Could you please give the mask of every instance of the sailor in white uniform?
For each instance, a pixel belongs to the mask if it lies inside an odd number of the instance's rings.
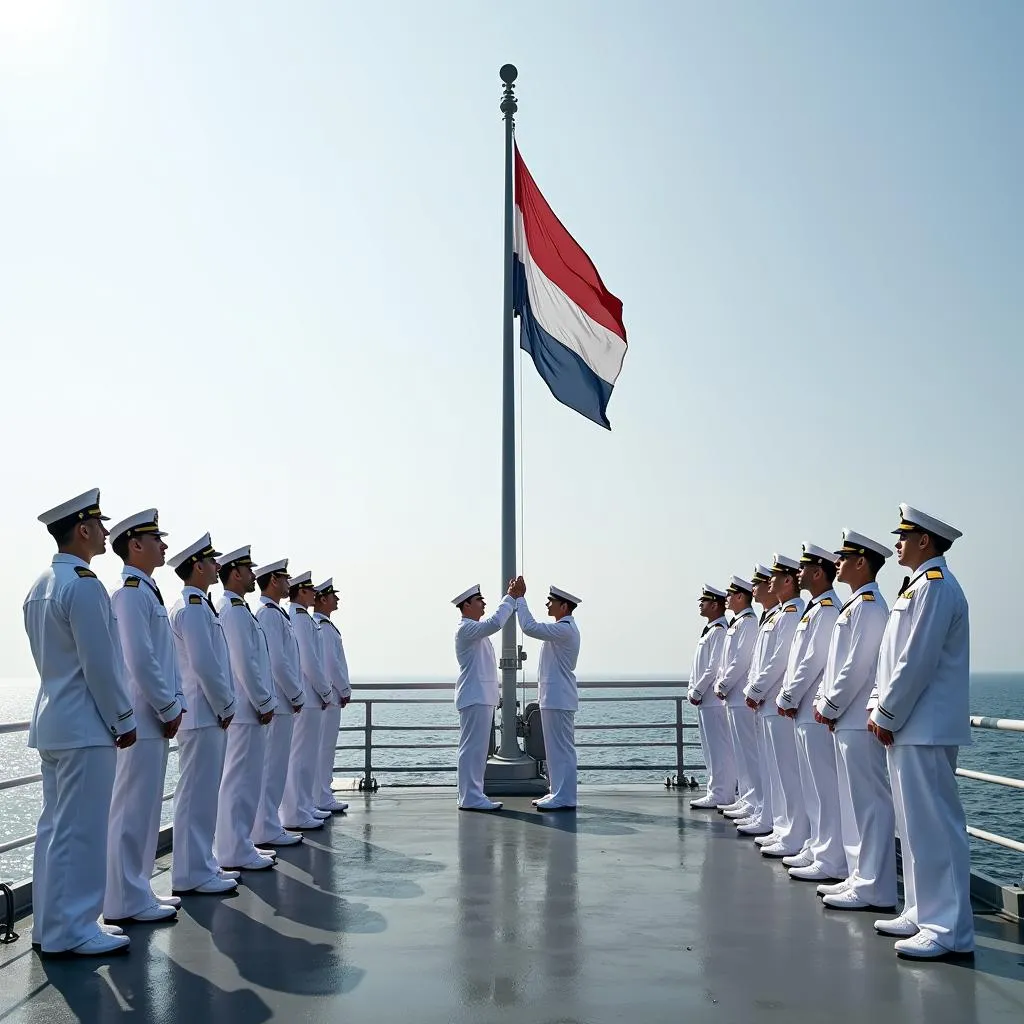
[[[969,618],[967,601],[943,555],[962,532],[935,518],[902,503],[896,545],[898,561],[911,573],[893,605],[881,643],[877,673],[878,704],[870,714],[870,728],[886,749],[898,833],[901,840],[905,905],[899,918],[874,923],[880,933],[905,936],[894,944],[899,957],[921,959],[974,955],[974,924],[970,900],[969,842],[955,774],[959,746],[971,743],[969,720]]]
[[[157,897],[151,884],[156,855],[169,744],[177,732],[185,709],[166,607],[152,572],[164,564],[167,545],[158,524],[158,511],[154,507],[127,518],[110,529],[110,545],[124,564],[121,587],[112,594],[111,603],[123,655],[125,679],[136,714],[138,741],[118,757],[108,830],[107,875],[104,916],[108,923],[131,921],[147,922],[174,919],[179,897]]]
[[[259,804],[251,838],[257,847],[289,846],[301,842],[301,833],[287,831],[282,825],[278,809],[283,796],[291,746],[294,716],[300,713],[305,700],[301,679],[298,647],[289,616],[279,603],[287,598],[289,589],[288,559],[282,559],[254,569],[261,592],[260,604],[256,617],[267,644],[271,675],[277,692],[278,702],[268,733]]]
[[[317,773],[321,755],[322,716],[331,699],[332,687],[325,674],[321,660],[317,625],[309,611],[316,596],[309,570],[289,579],[289,615],[299,650],[299,659],[305,699],[302,712],[294,723],[288,771],[279,815],[287,828],[301,831],[322,827],[324,819],[331,816],[331,812],[322,811],[317,807],[318,781]]]
[[[328,707],[322,714],[321,757],[318,772],[317,806],[322,812],[341,813],[347,810],[349,804],[336,798],[331,787],[334,777],[335,755],[341,725],[342,711],[352,698],[348,667],[341,633],[330,617],[339,607],[339,598],[331,577],[315,587],[314,618],[318,626],[323,667],[333,690]]]
[[[278,701],[271,674],[267,645],[261,629],[244,597],[256,589],[250,544],[226,554],[219,559],[219,577],[225,592],[216,606],[229,654],[229,660],[236,697],[236,713],[226,738],[224,768],[221,779],[215,839],[215,851],[218,862],[228,871],[263,870],[273,867],[275,857],[260,852],[251,839],[259,803],[268,732]]]
[[[758,631],[758,622],[752,607],[753,582],[733,575],[727,588],[726,607],[734,615],[727,628],[713,693],[726,709],[736,768],[738,798],[733,804],[723,809],[723,813],[732,818],[745,818],[757,808],[754,778],[758,770],[758,751],[755,715],[746,707],[743,688],[747,680]]]
[[[43,956],[106,955],[126,951],[130,941],[122,934],[111,934],[98,921],[104,899],[108,821],[118,748],[129,749],[136,741],[136,720],[122,674],[121,658],[109,596],[90,566],[91,560],[105,551],[107,534],[99,504],[99,489],[92,489],[38,516],[58,545],[50,567],[34,583],[23,604],[24,623],[41,683],[29,729],[28,746],[39,751],[42,779],[42,802],[34,851],[32,944]]]
[[[227,730],[235,714],[236,702],[227,646],[220,620],[207,591],[217,578],[217,555],[208,533],[166,560],[185,585],[169,616],[178,666],[188,709],[177,735],[179,776],[174,799],[174,849],[172,861],[172,892],[176,895],[193,894],[222,894],[236,889],[236,880],[222,874],[213,850],[218,808],[218,796],[224,761]]]
[[[726,708],[713,694],[712,689],[717,678],[728,625],[725,615],[726,592],[705,583],[698,601],[699,615],[706,620],[694,651],[687,695],[689,702],[697,708],[699,735],[707,773],[705,796],[689,801],[692,809],[711,809],[731,805],[736,797],[736,772],[734,755]]]
[[[808,820],[807,837],[800,852],[782,859],[792,878],[822,884],[833,883],[847,877],[847,865],[840,824],[837,774],[834,741],[828,729],[814,719],[814,703],[825,669],[833,627],[839,615],[840,602],[832,586],[836,572],[834,554],[825,548],[811,544],[803,544],[798,586],[811,596],[795,633],[786,680],[776,702],[780,710],[795,722],[795,737],[803,808]]]
[[[848,864],[847,878],[836,885],[818,885],[825,906],[841,910],[894,907],[897,899],[897,870],[895,850],[895,818],[887,774],[885,749],[866,728],[866,706],[874,683],[879,648],[888,617],[888,608],[874,578],[893,552],[875,540],[851,530],[843,530],[843,544],[837,553],[838,581],[851,588],[851,597],[843,604],[832,633],[825,673],[816,702],[816,718],[832,730],[836,752],[842,837]]]
[[[459,670],[455,693],[455,706],[459,714],[460,732],[457,762],[458,806],[460,810],[492,812],[501,810],[503,803],[490,800],[483,791],[485,772],[494,715],[500,695],[496,657],[490,637],[501,630],[515,610],[515,600],[519,595],[518,582],[513,580],[493,615],[483,618],[486,606],[479,584],[469,588],[451,600],[462,615],[455,635],[455,652]]]
[[[543,811],[562,811],[574,809],[577,803],[577,756],[574,740],[574,717],[579,704],[575,673],[580,647],[580,635],[573,616],[580,599],[557,587],[550,587],[546,607],[554,623],[540,624],[533,618],[525,599],[525,583],[520,576],[517,582],[516,610],[524,635],[543,641],[538,666],[538,697],[540,706],[550,793],[532,803]]]
[[[782,608],[778,598],[770,589],[771,568],[757,562],[751,579],[755,601],[762,607],[749,670],[742,691],[745,707],[754,716],[754,733],[757,746],[755,759],[752,765],[753,809],[745,816],[729,810],[724,813],[735,821],[738,833],[760,840],[773,834],[773,823],[771,801],[769,760],[771,753],[765,722],[766,706],[763,702],[748,695],[747,690],[751,682],[757,678],[762,664],[774,645],[774,619]]]
[[[790,653],[796,631],[804,610],[797,583],[800,562],[785,555],[774,554],[770,589],[780,601],[779,610],[763,630],[771,635],[756,675],[747,686],[745,693],[759,707],[763,708],[766,746],[765,760],[769,778],[773,830],[769,835],[756,837],[755,842],[772,857],[790,856],[800,851],[808,835],[807,817],[803,805],[793,720],[782,714],[776,703],[790,666]]]

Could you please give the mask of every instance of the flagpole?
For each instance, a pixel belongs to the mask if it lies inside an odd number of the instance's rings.
[[[500,107],[505,125],[504,259],[502,438],[501,593],[505,591],[509,580],[517,576],[515,471],[516,467],[515,429],[513,272],[514,268],[513,236],[514,218],[514,118],[518,106],[513,87],[519,73],[514,65],[506,64],[498,71],[504,86]],[[516,734],[516,689],[517,675],[522,663],[517,642],[516,621],[513,615],[503,627],[500,659],[502,714],[501,742],[496,756],[489,759],[485,776],[485,788],[488,793],[531,794],[544,791],[536,761],[523,752]]]

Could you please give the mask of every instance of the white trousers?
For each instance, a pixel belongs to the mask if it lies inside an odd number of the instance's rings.
[[[323,711],[318,697],[314,695],[304,706],[294,721],[285,787],[279,809],[282,822],[286,827],[304,825],[317,820],[312,813],[317,805],[317,772],[321,754],[322,722]]]
[[[335,758],[342,713],[341,707],[331,704],[322,714],[321,752],[318,767],[318,786],[316,792],[316,803],[318,807],[326,807],[336,800],[331,787],[334,775]]]
[[[169,741],[160,737],[137,740],[133,746],[118,752],[108,831],[106,885],[103,913],[107,919],[129,918],[157,902],[151,884],[157,850]]]
[[[770,750],[768,763],[773,825],[779,841],[794,853],[801,851],[809,835],[808,821],[804,806],[797,755],[794,720],[781,714],[765,714],[766,737]]]
[[[756,780],[759,773],[759,747],[757,737],[760,728],[755,712],[745,705],[726,707],[735,760],[738,796],[740,800],[752,809],[756,809],[760,801],[758,795],[761,786]]]
[[[760,712],[750,711],[754,716],[755,725],[754,729],[757,746],[756,771],[752,779],[754,793],[755,807],[752,813],[756,818],[754,825],[774,829],[772,810],[771,789],[770,785],[772,750],[768,737],[767,716]]]
[[[486,704],[469,705],[459,710],[460,730],[457,760],[458,807],[487,807],[491,802],[484,793],[483,786],[494,713],[494,707]]]
[[[255,723],[239,723],[234,720],[227,731],[224,765],[220,787],[215,837],[215,851],[217,863],[222,866],[236,866],[255,859],[256,853],[251,837],[260,798],[268,727]]]
[[[706,696],[697,708],[700,738],[707,772],[706,795],[719,804],[730,804],[736,799],[736,767],[727,709],[713,694]]]
[[[955,774],[958,748],[954,746],[893,745],[886,749],[897,829],[901,839],[906,915],[927,935],[950,951],[971,951],[974,947],[974,921],[970,903],[970,858],[965,816],[960,799]]]
[[[869,903],[881,907],[895,906],[897,899],[897,869],[895,847],[895,819],[892,797],[887,777],[885,747],[865,728],[854,730],[837,730],[834,734],[836,749],[841,823],[851,885],[857,895]]]
[[[42,802],[34,853],[32,942],[38,942],[46,953],[71,950],[101,933],[98,921],[104,899],[108,822],[117,751],[112,745],[51,751],[41,749]]]
[[[284,830],[278,811],[284,791],[292,739],[294,715],[291,710],[289,704],[287,713],[276,713],[267,729],[267,736],[262,775],[261,793],[251,837],[255,845],[276,840],[280,837]]]
[[[828,727],[816,722],[806,722],[795,725],[795,735],[798,757],[798,767],[809,830],[806,848],[814,858],[814,864],[823,869],[832,877],[844,879],[848,876],[847,858],[843,842],[838,787],[835,743]]]
[[[541,715],[546,760],[551,799],[544,801],[550,806],[576,807],[577,803],[577,754],[574,741],[574,725],[575,711],[541,708]]]
[[[225,755],[226,731],[218,725],[181,731],[177,733],[179,774],[174,803],[172,875],[172,889],[189,890],[206,883],[218,875],[219,867],[213,849],[218,809],[218,796]]]

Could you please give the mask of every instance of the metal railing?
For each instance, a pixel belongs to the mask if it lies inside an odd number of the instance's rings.
[[[652,748],[671,749],[675,756],[667,763],[580,763],[579,772],[641,772],[666,771],[675,773],[681,783],[686,772],[705,770],[703,763],[686,764],[685,749],[700,746],[699,742],[684,739],[688,730],[696,730],[696,723],[684,721],[685,680],[662,680],[641,682],[623,681],[580,682],[580,690],[676,690],[674,694],[615,695],[583,696],[580,703],[670,703],[674,705],[674,722],[629,722],[615,721],[576,724],[576,733],[630,731],[642,733],[670,732],[672,739],[616,742],[585,741],[576,743],[578,749],[621,749]],[[451,705],[450,699],[387,697],[360,697],[349,704],[365,708],[363,724],[341,727],[339,738],[355,733],[361,734],[362,742],[355,744],[338,743],[336,751],[362,753],[361,766],[335,766],[335,774],[359,776],[359,789],[374,790],[378,788],[375,772],[428,775],[456,772],[455,763],[385,764],[374,760],[375,751],[455,750],[458,743],[375,743],[375,733],[419,733],[458,732],[458,726],[437,723],[408,725],[374,721],[374,707],[388,706]],[[359,692],[396,692],[453,691],[452,683],[372,683],[358,685]],[[1024,780],[958,767],[956,774],[965,779],[1024,790]],[[1024,733],[1024,720],[971,716],[971,726],[977,729]],[[968,825],[967,831],[973,838],[1024,854],[1024,842]],[[33,774],[0,781],[0,792],[39,782],[41,774]],[[30,845],[35,841],[35,833],[0,843],[0,855]],[[0,735],[28,731],[28,721],[0,723]],[[171,792],[163,794],[164,802],[173,798]]]

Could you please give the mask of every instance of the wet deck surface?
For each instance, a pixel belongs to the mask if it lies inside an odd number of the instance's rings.
[[[501,816],[458,813],[451,790],[399,790],[349,798],[353,809],[299,846],[284,850],[275,871],[248,874],[236,897],[187,897],[176,924],[133,927],[131,953],[105,961],[41,961],[29,948],[30,922],[19,921],[20,942],[0,948],[0,1020],[21,1024],[126,1021],[255,1024],[272,1021],[560,1024],[620,1022],[843,1022],[884,1021],[991,1022],[1024,1020],[1024,947],[1020,927],[979,913],[978,954],[972,965],[906,963],[894,957],[892,941],[874,934],[871,913],[824,912],[811,884],[790,881],[780,864],[766,861],[718,815],[688,810],[689,794],[639,788],[583,789],[577,815],[539,815],[525,798],[509,798]],[[170,892],[166,871],[156,889]]]

